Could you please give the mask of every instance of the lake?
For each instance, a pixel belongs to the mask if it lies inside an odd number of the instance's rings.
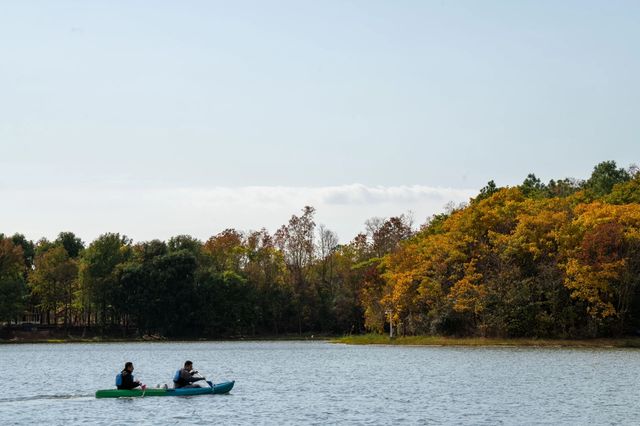
[[[279,342],[106,343],[86,344],[38,344],[0,345],[0,369],[4,378],[0,387],[0,424],[226,424],[488,424],[640,424],[640,351],[631,349],[608,349],[352,346],[322,342]],[[188,359],[193,360],[195,368],[215,382],[237,380],[231,394],[188,397],[122,399],[95,399],[94,390],[114,387],[114,377],[128,360],[134,361],[136,376],[149,386],[171,382],[172,375]]]

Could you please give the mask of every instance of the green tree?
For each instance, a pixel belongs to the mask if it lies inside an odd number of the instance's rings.
[[[41,238],[36,242],[35,247],[35,253],[34,258],[43,253],[57,246],[56,245],[55,243],[45,238]]]
[[[140,262],[140,258],[122,265],[117,270],[117,286],[114,295],[114,305],[126,319],[131,318],[138,328],[140,334],[151,334],[155,333],[165,336],[196,336],[200,334],[195,326],[198,318],[207,312],[199,310],[200,306],[198,302],[195,275],[197,266],[195,256],[186,249],[174,252],[147,257]],[[136,246],[136,251],[145,246],[156,250],[162,246],[152,241],[152,244],[143,243]]]
[[[5,321],[9,322],[19,318],[24,313],[26,289],[23,276],[24,272],[24,253],[22,247],[13,243],[11,239],[7,238],[0,234],[0,322]]]
[[[539,198],[545,195],[547,188],[535,174],[530,173],[520,186],[520,189],[526,197],[535,198]]]
[[[4,321],[8,322],[19,319],[24,314],[25,306],[25,301],[27,290],[24,281],[20,278],[0,277],[0,322]]]
[[[320,331],[328,332],[334,330],[336,326],[335,319],[334,303],[337,295],[338,277],[336,273],[336,258],[335,251],[338,245],[338,236],[324,225],[320,225],[318,229],[318,235],[316,249],[316,260],[313,273],[316,283],[319,302],[319,323]]]
[[[570,178],[566,178],[561,180],[557,180],[551,179],[546,187],[547,196],[553,198],[553,197],[564,198],[574,194],[584,185],[584,182],[582,181]]]
[[[303,329],[313,329],[318,319],[318,295],[316,285],[311,279],[311,270],[314,262],[315,244],[314,246],[315,225],[314,218],[315,208],[306,205],[301,216],[292,215],[287,225],[283,225],[276,233],[274,237],[276,245],[282,252],[288,269],[294,292],[294,303],[296,307],[298,332],[302,333]]]
[[[499,189],[493,180],[490,180],[480,191],[478,195],[473,201],[478,202],[482,200],[490,197],[498,191]]]
[[[199,240],[188,235],[178,235],[170,238],[167,244],[169,252],[175,252],[183,250],[189,251],[191,253],[197,258],[200,254],[202,246],[202,242]]]
[[[80,254],[84,247],[84,242],[79,238],[72,232],[60,232],[57,238],[54,242],[55,245],[61,245],[66,251],[71,258],[77,258]]]
[[[628,181],[630,177],[629,173],[625,170],[621,168],[617,168],[616,161],[604,161],[595,166],[591,176],[586,182],[585,186],[590,193],[596,198],[602,197],[610,193],[616,184]]]
[[[119,294],[118,268],[130,259],[131,251],[131,240],[125,236],[115,233],[107,233],[100,236],[89,245],[82,253],[80,265],[80,279],[83,308],[87,317],[87,322],[90,322],[91,312],[96,313],[97,322],[104,327],[109,319],[113,322],[117,319],[113,310],[114,296]]]
[[[70,257],[64,247],[60,245],[38,255],[35,260],[35,268],[30,277],[29,283],[33,294],[37,297],[39,302],[38,307],[45,313],[48,323],[58,324],[58,311],[63,308],[63,321],[65,328],[69,325],[72,313],[72,308],[77,289],[78,266],[76,261]]]
[[[611,192],[604,200],[609,203],[614,204],[621,204],[640,203],[640,174],[636,173],[633,179],[615,184]]]
[[[334,248],[332,255],[334,259],[335,293],[333,299],[333,314],[335,318],[335,331],[342,333],[358,333],[364,331],[364,313],[361,301],[362,284],[364,281],[363,268],[354,267],[365,259],[365,255],[362,251],[362,247],[355,243],[352,243],[344,245],[340,245]]]
[[[138,243],[133,246],[133,256],[135,261],[139,263],[143,263],[151,260],[156,257],[168,254],[168,247],[166,243],[157,239],[155,239],[150,241]]]
[[[243,269],[243,274],[246,278],[248,284],[252,286],[256,302],[256,321],[261,330],[277,335],[288,328],[288,318],[292,316],[293,308],[292,302],[293,296],[293,291],[283,253],[274,246],[273,238],[265,229],[248,234],[243,244],[246,255],[246,264]]]

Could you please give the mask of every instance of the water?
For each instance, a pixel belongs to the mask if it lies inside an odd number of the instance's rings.
[[[199,342],[195,343],[145,343],[0,345],[0,369],[4,378],[0,387],[0,424],[229,424],[520,424],[640,424],[640,351],[617,349],[572,349],[352,346],[312,342]],[[113,387],[114,377],[127,360],[134,361],[136,376],[149,385],[170,382],[173,373],[187,359],[191,359],[196,369],[214,381],[237,380],[232,394],[188,397],[121,399],[94,399],[95,389]]]

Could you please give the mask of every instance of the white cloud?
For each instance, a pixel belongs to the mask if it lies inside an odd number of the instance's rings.
[[[364,221],[372,216],[386,217],[412,211],[417,222],[421,223],[430,215],[441,211],[446,203],[466,201],[475,194],[475,190],[427,187],[423,186],[370,186],[352,184],[339,186],[309,187],[266,186],[194,188],[135,188],[120,186],[93,188],[25,188],[18,190],[0,187],[3,208],[0,214],[1,233],[21,232],[34,239],[42,237],[53,238],[60,231],[71,230],[89,242],[103,232],[121,232],[137,240],[145,240],[155,238],[165,239],[171,236],[184,233],[205,239],[227,228],[244,230],[266,228],[272,232],[287,221],[292,214],[298,214],[306,204],[316,207],[316,223],[322,223],[337,232],[343,242],[351,239],[364,228]]]

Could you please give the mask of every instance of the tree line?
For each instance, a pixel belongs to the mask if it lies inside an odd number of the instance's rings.
[[[9,323],[24,320],[35,314],[41,323],[64,327],[83,327],[105,333],[134,331],[171,337],[216,337],[320,332],[337,334],[369,331],[384,332],[392,324],[403,334],[520,337],[586,337],[631,334],[640,328],[640,175],[636,167],[620,168],[612,160],[597,164],[588,180],[566,179],[543,182],[531,173],[519,186],[499,188],[492,180],[469,203],[448,207],[445,213],[432,216],[416,230],[409,215],[369,219],[365,224],[366,229],[347,244],[340,244],[335,233],[314,221],[315,208],[307,206],[273,234],[265,230],[244,232],[230,228],[204,241],[185,235],[136,243],[119,233],[105,233],[87,245],[72,232],[61,232],[54,241],[42,239],[34,243],[20,234],[0,235],[0,320]]]

